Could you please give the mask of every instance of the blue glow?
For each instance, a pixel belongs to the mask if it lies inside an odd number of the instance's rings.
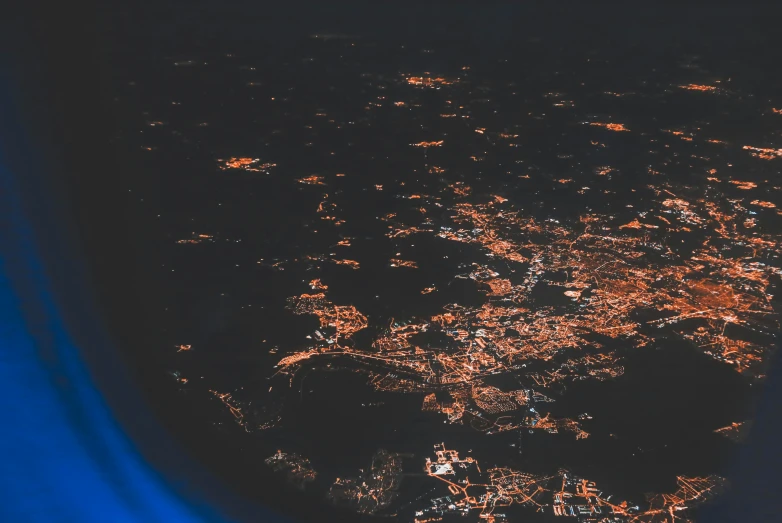
[[[189,504],[148,465],[120,428],[89,375],[58,311],[37,245],[32,225],[24,214],[16,181],[0,159],[0,414],[0,447],[3,453],[0,467],[0,521],[11,523],[38,523],[77,522],[81,523],[192,522],[219,521],[214,515]]]

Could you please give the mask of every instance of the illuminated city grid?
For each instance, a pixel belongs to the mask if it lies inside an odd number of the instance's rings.
[[[414,521],[421,523],[441,520],[443,515],[452,514],[466,515],[477,513],[481,520],[495,522],[506,521],[505,508],[518,503],[539,512],[550,512],[556,516],[575,517],[579,520],[630,523],[652,523],[687,522],[681,511],[706,501],[726,487],[725,481],[715,476],[697,478],[677,477],[678,489],[672,494],[651,494],[645,508],[614,499],[612,495],[603,492],[595,483],[564,470],[545,476],[531,474],[503,467],[481,469],[477,460],[471,457],[460,457],[459,452],[435,444],[435,459],[426,458],[425,470],[428,475],[446,483],[449,495],[434,499],[430,506],[416,512]]]
[[[586,413],[570,418],[552,415],[553,408],[574,382],[604,383],[623,378],[628,357],[672,339],[680,340],[752,383],[761,383],[780,323],[772,301],[782,272],[780,235],[772,232],[779,221],[779,187],[760,170],[782,160],[782,148],[754,137],[746,146],[706,122],[659,126],[617,114],[583,112],[588,101],[574,88],[539,93],[544,109],[530,107],[516,122],[503,121],[501,95],[521,105],[514,86],[493,87],[467,64],[452,74],[407,70],[391,76],[364,72],[354,80],[362,89],[351,117],[317,105],[295,115],[303,130],[302,148],[314,147],[320,139],[357,127],[368,133],[372,123],[390,115],[410,115],[412,123],[398,155],[397,175],[376,178],[351,167],[363,151],[327,154],[344,163],[293,173],[271,153],[257,153],[250,147],[214,160],[220,175],[257,177],[293,186],[306,205],[290,202],[314,240],[296,254],[253,260],[260,272],[304,271],[306,276],[280,305],[290,317],[315,318],[318,327],[269,350],[268,394],[205,387],[230,420],[249,433],[285,429],[284,397],[290,389],[301,401],[304,375],[320,371],[359,374],[376,392],[413,396],[434,428],[427,445],[439,440],[435,427],[447,424],[467,427],[479,438],[507,432],[549,434],[583,445],[601,421]],[[481,469],[479,459],[438,444],[422,466],[433,492],[412,504],[415,523],[440,521],[452,515],[469,516],[469,521],[505,522],[511,506],[581,521],[667,523],[690,521],[688,510],[728,487],[720,476],[676,477],[678,490],[631,501],[618,500],[587,479],[562,468],[538,475],[503,466]],[[384,269],[406,276],[428,271],[431,259],[416,256],[416,243],[459,249],[466,256],[446,283],[423,280],[415,291],[414,300],[436,300],[454,285],[468,284],[480,298],[441,304],[430,314],[393,313],[392,317],[375,316],[353,303],[341,275],[372,269],[357,247],[368,240],[367,223],[354,224],[345,209],[356,202],[345,194],[352,183],[378,210],[365,221],[382,228]],[[404,475],[403,455],[379,449],[365,468],[346,478],[329,478],[328,499],[363,514],[397,515],[394,507]],[[593,156],[581,158],[563,145],[551,157],[569,166],[567,173],[550,174],[526,144],[534,125],[562,126]],[[717,78],[698,83],[685,80],[661,85],[655,95],[738,101],[738,94]],[[265,462],[299,489],[319,478],[306,457],[280,449]],[[237,240],[224,234],[197,229],[172,238],[184,250],[220,246]],[[639,144],[651,160],[634,173],[610,160],[625,142]],[[600,91],[600,105],[625,103],[646,96],[639,91]],[[633,177],[633,201],[619,208],[609,201],[627,177]],[[508,187],[517,182],[540,198],[541,208],[520,203]],[[734,422],[712,432],[739,442],[750,422]],[[191,390],[209,382],[207,367],[199,380],[173,372],[178,384]],[[267,104],[285,105],[297,94],[294,87],[268,97]],[[573,212],[555,211],[559,193],[581,202]],[[177,358],[198,354],[198,344],[176,344]],[[502,173],[505,185],[487,183],[489,169]],[[540,292],[560,298],[551,303],[538,301]],[[354,42],[320,35],[318,42]],[[264,83],[248,82],[247,86],[261,92]],[[782,109],[763,107],[775,119]],[[165,127],[171,124],[155,120],[148,126]],[[267,140],[284,134],[276,128]]]

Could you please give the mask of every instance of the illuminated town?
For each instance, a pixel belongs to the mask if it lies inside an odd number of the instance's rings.
[[[265,460],[266,464],[270,466],[275,472],[284,472],[288,481],[303,490],[307,483],[314,481],[317,474],[313,469],[308,459],[302,457],[294,453],[288,454],[278,449],[276,453]]]
[[[731,494],[725,464],[751,432],[752,404],[763,387],[780,326],[778,297],[782,274],[781,97],[755,95],[740,76],[723,74],[698,57],[662,58],[646,71],[603,48],[542,62],[533,76],[522,58],[502,52],[480,60],[447,47],[380,43],[347,35],[315,34],[276,62],[255,54],[211,57],[210,66],[169,67],[170,84],[187,93],[195,67],[220,88],[190,101],[191,118],[180,117],[187,102],[173,86],[166,104],[144,110],[138,147],[147,162],[184,166],[165,181],[167,203],[148,215],[165,230],[160,267],[177,292],[162,308],[170,338],[165,359],[177,390],[215,429],[257,453],[275,477],[319,501],[365,517],[412,523],[562,521],[614,523],[682,523],[698,521],[698,509]],[[380,64],[382,52],[395,57],[393,67]]]
[[[481,469],[477,460],[472,457],[460,457],[459,451],[447,449],[443,443],[434,446],[436,459],[426,458],[425,472],[447,485],[448,494],[431,500],[431,505],[416,512],[414,522],[419,523],[443,520],[443,516],[454,514],[468,515],[477,513],[479,519],[494,522],[507,521],[506,509],[514,505],[521,505],[537,512],[545,512],[581,521],[659,523],[687,522],[686,510],[708,500],[726,488],[725,480],[716,476],[702,477],[676,477],[678,490],[669,494],[650,494],[641,505],[633,505],[601,490],[594,482],[577,476],[563,469],[549,475],[537,475],[502,467]]]
[[[358,512],[372,514],[389,506],[395,498],[402,478],[402,466],[400,457],[381,449],[373,456],[369,470],[358,478],[336,478],[330,489],[328,496],[337,503],[346,503],[354,507]]]

